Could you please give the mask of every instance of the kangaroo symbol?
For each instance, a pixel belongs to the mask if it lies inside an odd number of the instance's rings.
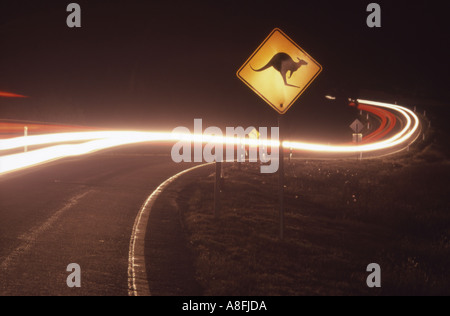
[[[284,81],[285,85],[290,87],[301,88],[287,83],[287,75],[288,71],[290,72],[289,79],[292,77],[293,73],[297,71],[300,67],[304,65],[308,65],[307,62],[297,57],[298,61],[299,62],[295,62],[288,54],[281,52],[274,55],[270,61],[263,67],[259,69],[255,69],[251,66],[252,70],[256,72],[261,72],[272,67],[278,71],[281,75]]]

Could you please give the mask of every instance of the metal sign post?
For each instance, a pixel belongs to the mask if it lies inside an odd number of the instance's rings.
[[[282,135],[283,135],[282,130],[282,116],[280,113],[278,116],[279,139],[280,143],[279,150],[279,171],[278,169],[279,177],[279,206],[280,228],[280,239],[283,240],[284,238],[285,223],[284,208],[284,182],[285,184],[284,177],[284,152],[282,144],[283,140]]]
[[[216,169],[215,181],[214,194],[214,215],[217,219],[218,218],[220,214],[220,196],[221,188],[222,168],[222,162],[216,161],[215,165]]]

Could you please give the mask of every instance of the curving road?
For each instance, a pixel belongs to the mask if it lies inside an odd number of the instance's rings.
[[[158,185],[176,173],[193,165],[172,163],[170,157],[162,155],[152,146],[139,145],[112,150],[83,157],[67,159],[0,177],[0,295],[128,295],[128,266],[129,244],[135,219],[143,203]],[[82,288],[67,288],[66,279],[69,274],[66,269],[71,262],[81,265]]]

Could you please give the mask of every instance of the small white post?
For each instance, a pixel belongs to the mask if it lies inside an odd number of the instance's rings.
[[[24,128],[24,137],[27,137],[28,135],[28,128],[26,125]],[[24,148],[24,152],[27,152],[28,150],[27,145],[25,145]]]

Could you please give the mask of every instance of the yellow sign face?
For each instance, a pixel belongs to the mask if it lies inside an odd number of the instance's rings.
[[[274,29],[271,33],[238,71],[237,76],[279,113],[284,114],[316,78],[322,70],[322,66],[279,29]]]

